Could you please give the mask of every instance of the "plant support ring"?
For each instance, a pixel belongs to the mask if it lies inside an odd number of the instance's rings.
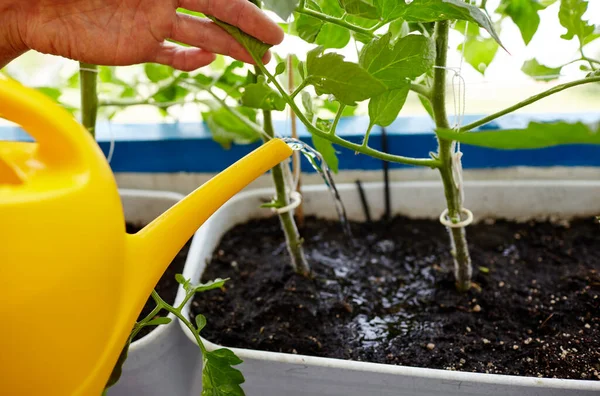
[[[465,208],[461,208],[461,214],[466,215],[466,219],[460,222],[456,223],[452,223],[448,218],[448,209],[445,209],[440,216],[439,220],[441,224],[447,227],[452,228],[463,228],[469,225],[473,222],[474,217],[472,212]]]
[[[290,212],[298,208],[302,201],[302,197],[300,193],[298,191],[294,191],[290,193],[290,196],[291,202],[289,205],[279,208],[273,208],[273,211],[279,214]]]

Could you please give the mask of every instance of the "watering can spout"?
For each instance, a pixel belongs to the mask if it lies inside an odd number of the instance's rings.
[[[139,311],[150,293],[172,260],[190,238],[206,220],[228,200],[262,174],[292,155],[290,147],[280,139],[273,139],[249,154],[201,186],[156,219],[136,234],[127,236],[126,255],[126,266],[129,270],[130,301],[135,302],[134,309]]]

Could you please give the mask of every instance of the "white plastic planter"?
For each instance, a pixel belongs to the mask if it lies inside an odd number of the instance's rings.
[[[340,360],[235,348],[230,348],[245,362],[238,367],[244,374],[246,382],[243,386],[248,396],[304,396],[308,395],[347,396],[375,395],[380,396],[443,396],[461,395],[535,396],[600,395],[600,381],[567,380],[471,373]],[[486,218],[517,220],[554,217],[592,216],[600,214],[600,182],[586,181],[492,181],[465,183],[465,207],[473,211],[476,221]],[[253,218],[272,216],[270,211],[258,208],[264,199],[272,196],[272,190],[256,190],[240,194],[223,206],[196,234],[192,243],[184,276],[195,281],[199,279],[224,233],[235,225]],[[445,206],[443,190],[439,182],[407,182],[391,184],[391,200],[393,213],[422,218],[438,218]],[[328,190],[321,185],[303,188],[305,214],[328,218],[336,218],[336,213]],[[338,186],[350,219],[362,221],[364,216],[356,185],[347,184]],[[373,218],[379,218],[384,212],[383,185],[378,183],[364,185]],[[186,395],[199,395],[201,388],[201,364],[197,365],[195,376],[195,383]],[[228,346],[220,346],[204,340],[208,349],[212,350]],[[190,342],[196,344],[189,330],[182,327]],[[184,310],[185,315],[189,315],[189,304]]]
[[[198,357],[196,351],[189,347],[187,340],[177,324],[177,319],[169,313],[172,323],[155,327],[150,333],[131,344],[127,359],[124,365],[122,377],[116,385],[109,390],[108,396],[130,396],[134,395],[155,396],[178,395],[182,388],[191,382],[193,369],[195,362]],[[149,223],[182,199],[183,195],[171,192],[144,190],[132,190],[122,189],[120,193],[126,221],[136,224],[145,225]]]

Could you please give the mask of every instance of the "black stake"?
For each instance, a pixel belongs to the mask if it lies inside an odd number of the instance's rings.
[[[388,221],[391,219],[390,192],[389,181],[389,164],[387,161],[383,161],[384,182],[385,214],[385,220]],[[386,129],[382,127],[381,141],[382,139],[382,150],[384,153],[388,153],[388,143]]]
[[[360,196],[361,201],[366,219],[368,223],[371,223],[372,219],[371,220],[370,208],[364,192],[364,190],[360,181],[361,180],[356,180],[356,185],[357,185]]]

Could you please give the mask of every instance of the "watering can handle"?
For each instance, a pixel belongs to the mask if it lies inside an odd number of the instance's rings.
[[[64,109],[40,92],[22,85],[16,81],[0,78],[0,118],[4,118],[19,125],[34,138],[38,145],[38,158],[50,166],[63,166],[84,165],[85,152],[91,150],[96,145],[93,137]]]

